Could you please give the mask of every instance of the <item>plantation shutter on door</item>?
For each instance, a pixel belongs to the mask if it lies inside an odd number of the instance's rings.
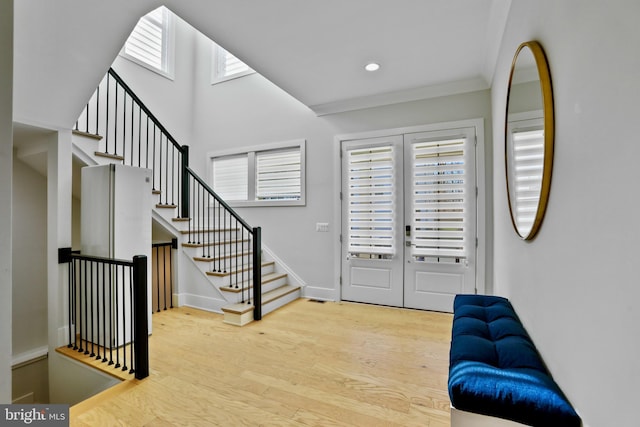
[[[347,158],[348,169],[347,173],[348,187],[347,201],[348,207],[348,250],[351,255],[366,257],[386,258],[395,255],[397,249],[394,242],[394,233],[396,218],[394,201],[396,188],[394,159],[395,159],[394,147],[390,145],[375,147],[370,147],[362,149],[354,149],[347,151]]]
[[[468,199],[475,196],[466,189],[468,155],[470,150],[467,146],[468,138],[462,138],[414,142],[411,149],[412,169],[412,212],[413,234],[411,255],[418,261],[443,262],[460,262],[467,257],[469,243],[467,217]]]
[[[513,194],[516,220],[519,230],[531,230],[536,216],[541,189],[544,155],[544,129],[535,129],[533,130],[514,130],[511,135],[513,145],[513,175],[511,180],[514,184]]]

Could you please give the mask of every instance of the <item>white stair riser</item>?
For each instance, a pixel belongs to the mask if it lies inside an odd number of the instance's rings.
[[[299,289],[275,300],[263,305],[262,308],[262,314],[263,316],[274,311],[279,308],[301,297],[301,290]]]
[[[286,284],[288,278],[284,277],[262,285],[262,294],[269,292],[278,288]],[[237,303],[242,301],[242,297],[241,293],[229,292],[222,291],[224,295],[226,300],[232,304]],[[246,298],[247,294],[245,289],[244,297]]]
[[[218,288],[223,287],[230,286],[231,281],[234,280],[234,281],[238,279],[242,281],[242,274],[240,273],[237,278],[231,275],[220,276],[212,275],[207,275],[212,284]],[[273,264],[269,264],[262,267],[262,274],[263,276],[268,274],[273,273],[274,268]],[[247,276],[247,271],[245,271],[245,281]],[[201,262],[197,264],[202,264]]]

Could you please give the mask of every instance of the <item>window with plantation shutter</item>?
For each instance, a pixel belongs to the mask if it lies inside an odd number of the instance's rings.
[[[213,190],[224,200],[230,201],[247,200],[248,194],[248,159],[247,155],[241,155],[239,156],[231,156],[216,158],[213,161]]]
[[[210,153],[213,183],[211,188],[233,207],[267,206],[296,206],[305,205],[305,140],[294,140],[251,147],[247,150],[239,152],[235,150],[218,153]]]
[[[413,142],[411,149],[412,169],[412,211],[413,235],[412,256],[419,260],[441,261],[444,257],[455,262],[468,256],[467,248],[470,243],[467,236],[467,214],[468,198],[476,196],[466,189],[468,153],[467,138],[455,138],[451,139]]]
[[[396,221],[395,196],[396,187],[395,178],[395,154],[393,145],[386,145],[361,149],[354,149],[347,151],[347,184],[348,192],[347,196],[348,210],[348,250],[350,254],[361,256],[375,256],[379,257],[392,256],[396,253],[394,230]]]
[[[256,72],[231,53],[215,43],[213,45],[212,83],[218,83],[250,74]]]
[[[301,195],[301,157],[299,148],[278,150],[260,152],[256,153],[256,200],[299,200]]]
[[[129,37],[126,42],[122,52],[123,56],[151,69],[165,75],[170,75],[172,71],[170,43],[171,39],[171,28],[170,24],[171,18],[171,12],[163,6],[149,13],[141,18]]]

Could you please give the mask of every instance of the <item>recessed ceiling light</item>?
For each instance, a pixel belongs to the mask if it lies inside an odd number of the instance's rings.
[[[380,65],[378,63],[373,62],[366,64],[364,68],[368,71],[371,72],[372,72],[376,71],[380,69]]]

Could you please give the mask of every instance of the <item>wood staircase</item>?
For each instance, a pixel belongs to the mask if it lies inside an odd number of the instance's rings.
[[[224,298],[227,303],[221,307],[224,317],[224,322],[234,325],[243,326],[253,321],[253,304],[246,301],[249,294],[246,290],[253,285],[247,281],[231,286],[230,277],[243,277],[244,272],[249,276],[248,272],[251,267],[251,251],[235,253],[236,243],[232,235],[236,229],[194,229],[193,221],[188,218],[178,218],[177,206],[173,204],[162,204],[162,191],[154,191],[152,210],[164,220],[163,225],[178,238],[180,250],[194,261],[193,265],[183,262],[182,268],[197,268],[208,281]],[[301,286],[289,284],[288,275],[279,264],[263,251],[262,274],[262,315],[267,314],[292,301],[301,297]],[[122,158],[115,156],[106,156],[99,151],[100,138],[90,134],[73,131],[74,154],[87,165],[93,165],[122,162]],[[204,241],[216,242],[217,249],[213,253],[222,254],[215,257],[207,256],[205,245],[188,241],[190,233],[209,234],[210,238]],[[223,265],[238,265],[243,267],[227,271],[219,271],[215,268]],[[224,250],[218,250],[223,246]]]

